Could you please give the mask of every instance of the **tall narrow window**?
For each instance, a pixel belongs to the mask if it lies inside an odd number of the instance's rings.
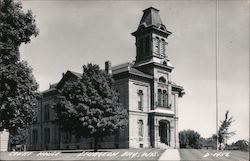
[[[160,54],[163,56],[165,56],[165,45],[166,43],[164,39],[161,39],[160,48]]]
[[[138,108],[139,110],[143,110],[143,92],[144,91],[140,90],[138,92]]]
[[[45,137],[44,141],[45,139],[45,144],[48,144],[50,141],[50,128],[45,128]]]
[[[163,90],[163,107],[167,107],[168,105],[168,101],[167,103],[168,100],[167,95],[168,97],[167,92],[166,90]]]
[[[33,129],[32,132],[32,142],[33,144],[37,144],[38,138],[38,134],[37,129]]]
[[[143,47],[144,47],[143,43],[143,39],[140,39],[139,42],[139,54],[141,58],[143,54]]]
[[[144,121],[140,120],[138,122],[138,129],[139,141],[142,141],[143,139],[143,122]]]
[[[155,42],[154,53],[155,51],[158,55],[160,51],[160,41],[159,37],[156,37]]]
[[[146,55],[149,55],[150,49],[150,39],[148,35],[145,39],[145,51]]]
[[[175,110],[176,108],[176,99],[175,94],[172,94],[172,100],[171,104],[172,102],[172,106]]]
[[[162,90],[160,89],[158,89],[158,106],[160,106],[161,108],[162,104]]]
[[[79,135],[75,135],[75,142],[78,142],[76,143],[80,142],[80,138],[81,138]]]
[[[118,97],[117,102],[121,103],[120,102],[120,94],[118,90],[116,90],[117,96]]]
[[[50,115],[49,111],[50,113],[49,109],[49,105],[46,104],[44,107],[44,120],[45,122],[49,121],[50,117],[48,116]]]
[[[67,131],[66,130],[64,134],[64,138],[63,142],[66,143],[70,143],[71,141],[71,133]]]
[[[47,118],[47,105],[44,105],[44,121],[48,121],[46,120]]]

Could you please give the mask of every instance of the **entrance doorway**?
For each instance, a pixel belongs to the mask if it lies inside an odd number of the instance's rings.
[[[165,143],[166,145],[170,146],[170,122],[166,120],[161,120],[159,123],[159,131],[160,141],[161,143]]]

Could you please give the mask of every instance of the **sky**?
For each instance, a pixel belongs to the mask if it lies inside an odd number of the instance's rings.
[[[239,139],[249,139],[249,2],[246,0],[218,0],[217,24],[216,21],[216,0],[184,0],[146,1],[121,1],[101,0],[97,1],[77,0],[22,0],[24,10],[31,9],[36,17],[36,23],[40,33],[37,37],[33,37],[31,43],[20,46],[21,58],[28,61],[29,65],[33,68],[33,73],[40,86],[39,91],[46,90],[50,84],[57,82],[61,79],[63,72],[70,70],[78,72],[82,72],[82,65],[89,63],[94,63],[99,64],[101,68],[104,68],[104,62],[110,60],[113,65],[134,61],[136,56],[135,43],[135,38],[130,34],[137,29],[143,13],[142,10],[152,6],[160,10],[160,15],[163,23],[172,34],[168,38],[167,54],[171,63],[175,68],[172,73],[172,81],[184,87],[186,93],[183,97],[179,99],[179,130],[188,129],[192,129],[199,132],[202,137],[209,137],[216,132],[216,92],[215,79],[216,64],[215,60],[216,56],[216,43],[217,41],[218,67],[218,96],[219,120],[223,120],[226,110],[230,110],[229,115],[232,115],[235,120],[230,128],[231,131],[236,131],[236,135],[231,138],[228,143],[233,142]],[[216,25],[218,34],[216,37]]]

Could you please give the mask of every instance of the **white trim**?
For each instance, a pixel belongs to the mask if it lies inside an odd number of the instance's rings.
[[[166,114],[175,115],[175,114],[172,110],[164,109],[160,109],[158,108],[154,110],[150,110],[149,113],[155,113],[153,112]]]

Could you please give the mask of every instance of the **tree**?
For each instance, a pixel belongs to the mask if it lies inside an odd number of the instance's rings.
[[[235,132],[229,132],[228,130],[232,122],[234,121],[232,116],[230,117],[228,116],[229,112],[228,109],[225,114],[225,118],[222,122],[221,120],[221,124],[218,131],[218,135],[219,149],[221,150],[225,149],[223,147],[224,144],[227,144],[227,140],[232,136],[235,135]]]
[[[27,137],[28,139],[27,131],[24,127],[23,129],[19,129],[15,135],[12,135],[12,136],[9,141],[11,146],[25,144]]]
[[[202,144],[201,145],[202,139],[203,138],[201,138],[199,133],[189,129],[190,130],[184,130],[179,132],[179,136],[180,148],[191,148],[200,149]]]
[[[239,140],[234,143],[233,142],[231,146],[233,147],[237,147],[236,148],[243,151],[249,151],[249,142],[245,140]]]
[[[38,91],[37,93],[38,86],[32,74],[32,70],[25,61],[21,61],[20,58],[19,48],[22,43],[29,43],[32,35],[37,36],[38,34],[38,29],[36,28],[34,16],[32,14],[30,10],[26,13],[23,12],[21,3],[15,2],[12,0],[0,0],[0,21],[1,19],[0,28],[0,131],[4,129],[8,129],[10,134],[10,139],[19,133],[17,132],[28,127],[34,118],[36,112],[36,108],[37,99],[39,96]]]
[[[59,123],[63,130],[69,131],[74,134],[78,136],[82,136],[93,137],[95,141],[94,147],[94,151],[98,151],[98,138],[117,133],[122,128],[127,125],[127,112],[125,108],[124,110],[119,102],[118,104],[118,94],[112,89],[112,85],[113,81],[111,76],[105,72],[99,69],[98,65],[89,64],[83,66],[83,72],[82,79],[74,81],[67,82],[60,91],[60,94],[58,102],[55,106],[55,109],[57,117],[57,122]]]
[[[202,147],[204,147],[208,149],[209,148],[216,149],[216,140],[217,136],[218,135],[214,134],[210,137],[206,138],[202,138]]]

